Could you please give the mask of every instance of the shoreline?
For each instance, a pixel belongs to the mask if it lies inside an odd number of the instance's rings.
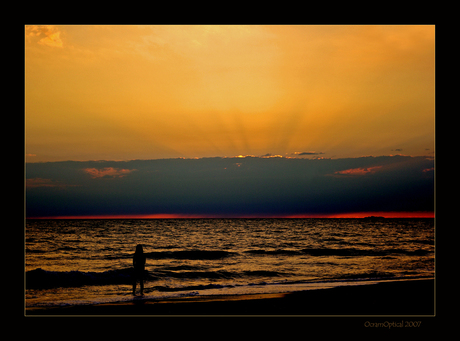
[[[219,295],[179,297],[164,299],[150,299],[88,305],[80,305],[60,307],[48,307],[26,308],[24,312],[25,316],[36,316],[40,315],[57,316],[203,316],[347,316],[392,315],[435,316],[435,279],[420,279],[418,280],[408,280],[381,282],[373,284],[367,284],[281,293],[252,294],[236,295]]]

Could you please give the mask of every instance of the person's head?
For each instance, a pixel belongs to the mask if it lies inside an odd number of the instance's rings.
[[[136,251],[134,252],[139,253],[143,253],[143,248],[141,244],[138,244],[136,247]]]

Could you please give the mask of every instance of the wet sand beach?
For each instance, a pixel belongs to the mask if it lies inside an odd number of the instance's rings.
[[[71,315],[98,316],[111,315],[128,316],[145,315],[156,316],[160,315],[177,316],[240,316],[251,315],[266,316],[270,315],[279,316],[330,316],[345,315],[349,316],[390,315],[433,316],[435,312],[435,285],[434,280],[405,280],[407,281],[384,282],[375,284],[346,286],[324,289],[285,293],[269,294],[195,296],[165,299],[149,300],[136,299],[126,302],[46,308],[26,309],[25,316],[42,315]]]

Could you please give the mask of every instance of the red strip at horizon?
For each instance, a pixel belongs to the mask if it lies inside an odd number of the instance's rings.
[[[435,212],[358,212],[342,213],[320,214],[302,214],[288,215],[236,215],[188,214],[136,214],[132,215],[128,214],[114,215],[104,215],[60,216],[28,217],[25,219],[195,219],[218,218],[360,218],[373,217],[396,218],[435,218]]]

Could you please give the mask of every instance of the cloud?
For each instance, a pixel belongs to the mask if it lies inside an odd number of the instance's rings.
[[[269,153],[259,156],[262,158],[281,158],[284,156],[280,155],[276,155]],[[246,155],[248,156],[244,156],[247,157],[255,157],[251,155]]]
[[[32,188],[47,187],[64,188],[70,186],[75,186],[73,185],[67,185],[59,181],[43,178],[29,178],[31,179],[26,179],[26,188]]]
[[[40,37],[45,36],[39,40],[38,43],[44,45],[52,47],[63,47],[63,43],[60,37],[61,33],[56,26],[52,25],[40,25],[42,26],[33,25],[26,26],[26,37]]]
[[[56,185],[51,179],[33,178],[32,179],[28,179],[26,180],[26,184],[27,188],[44,187],[55,187]]]
[[[305,152],[295,152],[292,154],[301,156],[308,155],[318,155],[325,154],[324,152],[309,151]]]
[[[123,177],[127,175],[133,171],[135,171],[135,169],[122,169],[110,167],[108,167],[101,169],[91,168],[87,168],[83,169],[83,171],[90,175],[93,179],[98,178],[119,178]]]
[[[371,173],[375,173],[376,170],[381,168],[383,166],[373,166],[375,167],[361,168],[356,168],[343,170],[334,172],[334,174],[343,175],[365,175]]]
[[[26,201],[26,217],[112,215],[152,215],[215,216],[292,216],[310,214],[329,214],[353,212],[412,212],[417,211],[434,212],[434,160],[426,157],[394,156],[331,159],[248,157],[223,157],[192,159],[171,159],[116,161],[78,161],[30,163],[26,165],[27,184]],[[65,190],[53,191],[49,189],[61,186],[66,183]],[[96,181],[109,178],[111,181]]]

